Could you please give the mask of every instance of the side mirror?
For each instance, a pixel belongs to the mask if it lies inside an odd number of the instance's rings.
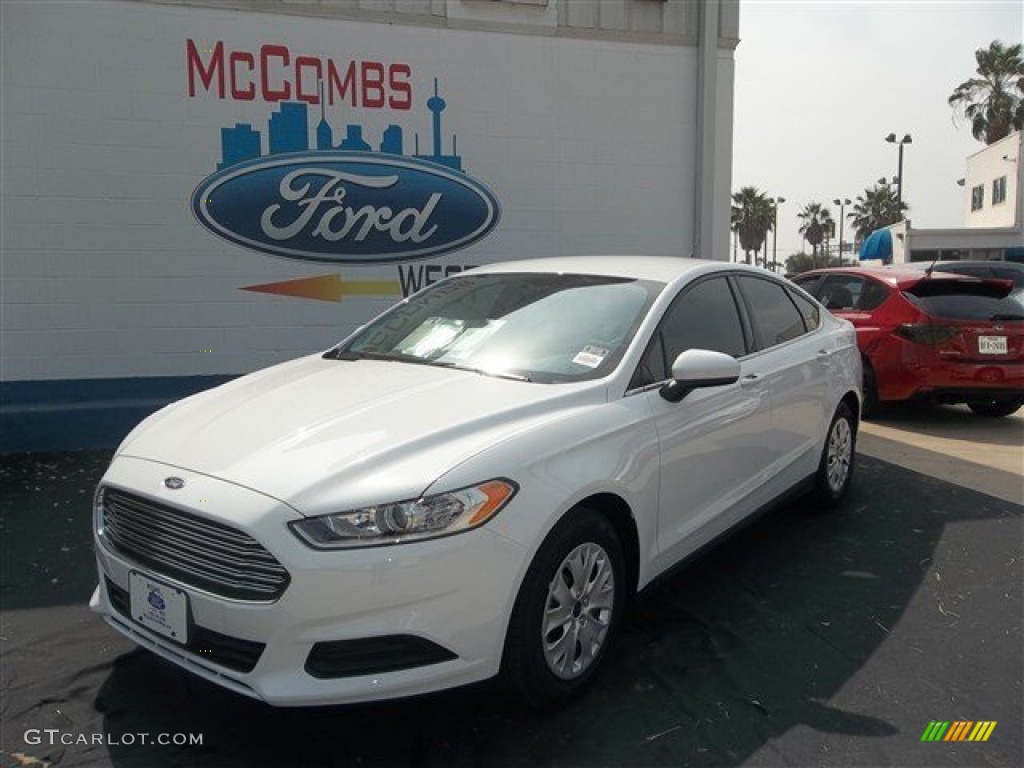
[[[736,382],[740,374],[740,364],[736,359],[723,353],[702,349],[691,349],[683,352],[677,357],[672,366],[672,380],[664,385],[660,391],[661,396],[669,402],[679,402],[694,389],[724,385]]]

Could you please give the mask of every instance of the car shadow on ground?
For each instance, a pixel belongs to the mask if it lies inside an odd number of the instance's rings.
[[[934,405],[911,403],[887,404],[871,419],[871,423],[879,426],[896,428],[903,431],[926,436],[951,440],[1002,446],[1019,447],[1024,441],[1024,419],[1018,414],[1010,417],[994,418],[979,416],[970,411],[966,405]]]
[[[16,615],[51,624],[55,629],[21,645],[7,660],[14,680],[4,713],[5,731],[20,734],[25,727],[95,728],[109,735],[109,745],[21,749],[57,765],[111,764],[120,768],[283,766],[548,766],[645,765],[736,766],[777,747],[781,737],[799,729],[803,740],[765,761],[776,764],[909,764],[924,725],[916,709],[903,718],[883,700],[849,708],[835,702],[887,642],[912,603],[925,601],[930,609],[900,632],[919,654],[944,653],[942,630],[968,611],[926,578],[952,524],[991,521],[1003,528],[991,536],[1019,556],[1019,507],[860,456],[857,480],[841,510],[821,515],[806,502],[794,503],[759,520],[648,590],[631,610],[602,675],[585,695],[550,713],[525,710],[508,701],[494,683],[397,702],[338,707],[280,709],[227,692],[131,646],[76,604],[65,605],[38,579],[42,600],[21,594],[15,602]],[[144,746],[133,734],[202,734],[202,746]],[[981,632],[1012,633],[1000,664],[1020,667],[1020,622],[1005,630],[994,620]],[[65,574],[94,567],[87,543],[77,542],[65,554]],[[898,662],[903,673],[927,679],[930,674],[917,655]],[[1011,612],[1020,615],[1020,589],[999,582],[992,589],[1007,591]],[[30,523],[16,523],[17,545],[34,542]],[[1020,560],[999,576],[1015,585],[1020,579]],[[958,633],[969,648],[978,640]],[[70,611],[78,624],[67,627]],[[989,705],[985,716],[1000,714]]]

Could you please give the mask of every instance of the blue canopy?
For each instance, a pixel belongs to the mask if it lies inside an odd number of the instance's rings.
[[[884,263],[890,263],[892,260],[892,233],[887,229],[882,229],[872,232],[861,244],[859,254],[859,260],[880,260]]]
[[[1024,262],[1024,247],[1011,247],[1009,248],[1004,248],[1003,257],[1006,261]]]

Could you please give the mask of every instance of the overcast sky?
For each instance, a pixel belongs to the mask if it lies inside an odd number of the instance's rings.
[[[752,184],[771,196],[783,196],[788,201],[779,208],[778,259],[802,248],[795,213],[810,201],[828,204],[837,222],[840,214],[831,201],[839,196],[853,200],[881,176],[896,176],[898,147],[883,140],[888,133],[911,134],[913,142],[904,147],[903,198],[910,206],[908,217],[915,227],[956,227],[963,224],[964,189],[955,184],[965,173],[965,158],[985,146],[972,137],[968,123],[956,122],[946,100],[957,84],[975,75],[974,51],[996,39],[1008,44],[1020,43],[1024,32],[1024,4],[1020,0],[940,2],[874,2],[742,0],[736,66],[733,190]]]

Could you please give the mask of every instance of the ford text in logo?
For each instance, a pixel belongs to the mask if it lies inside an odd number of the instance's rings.
[[[422,258],[461,249],[486,236],[497,224],[500,210],[490,190],[462,172],[422,158],[379,153],[319,150],[262,157],[227,167],[205,179],[192,194],[192,209],[199,221],[214,233],[241,246],[288,258],[310,261],[352,264],[369,264]]]

